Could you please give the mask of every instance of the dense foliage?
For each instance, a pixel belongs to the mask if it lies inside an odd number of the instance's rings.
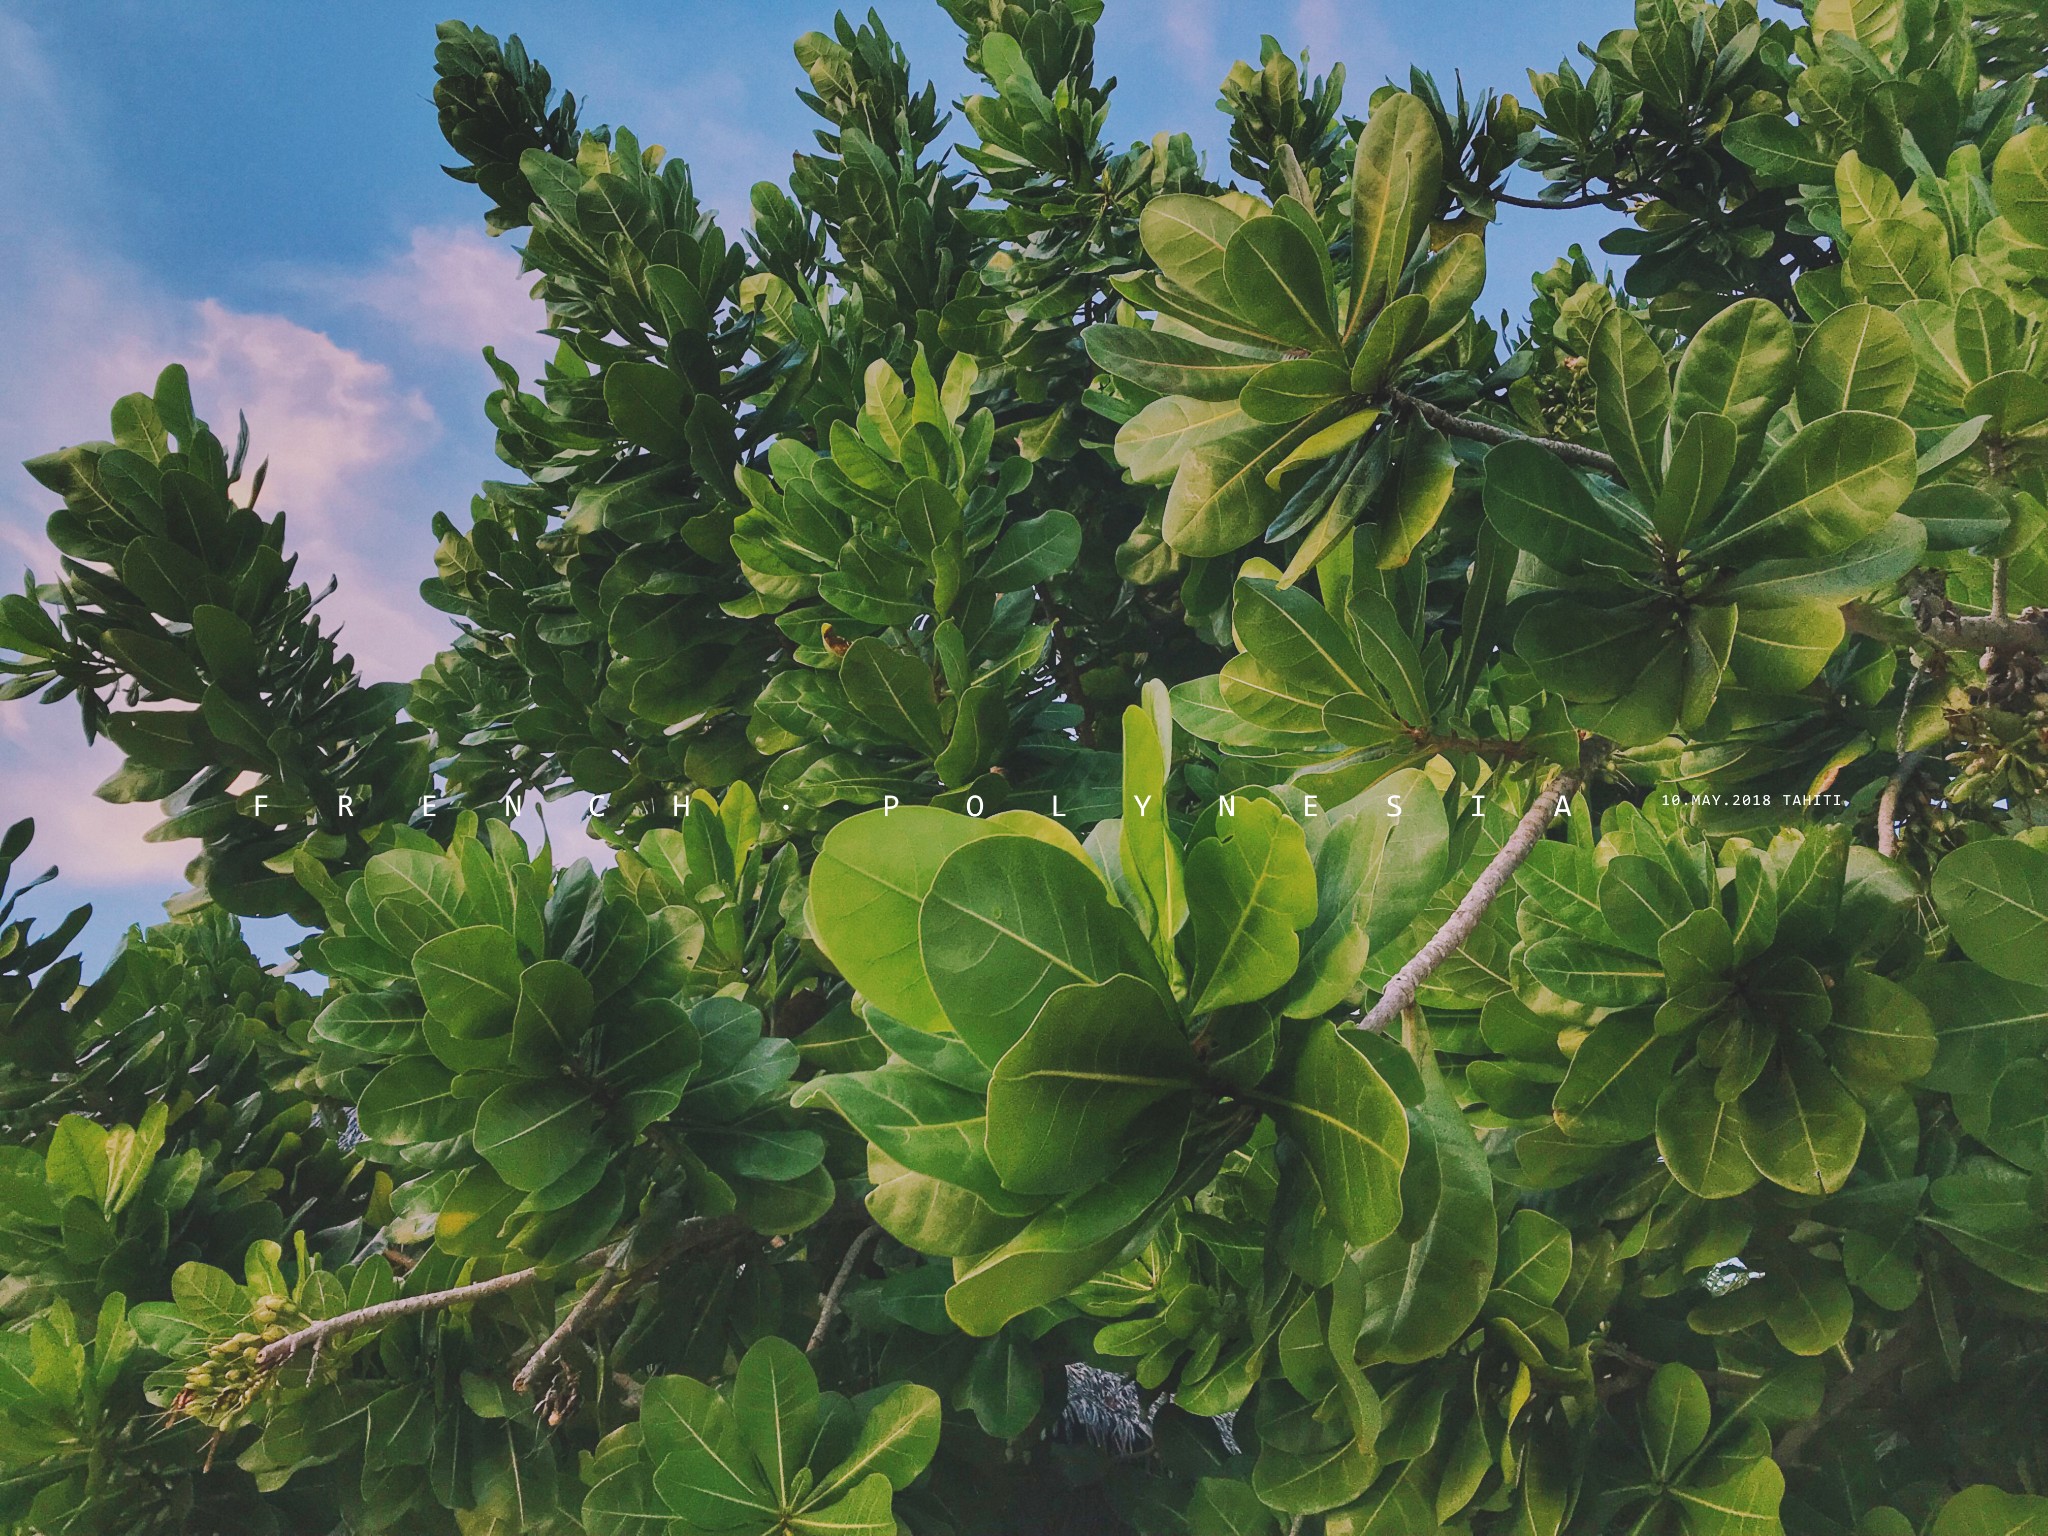
[[[0,1526],[25,1532],[1154,1533],[1158,1536],[1991,1535],[2048,1530],[2048,30],[2024,0],[1825,0],[1763,16],[1750,0],[1660,0],[1516,98],[1446,96],[1422,74],[1358,100],[1269,39],[1222,82],[1230,181],[1178,134],[1116,149],[1094,53],[1099,0],[943,0],[980,86],[949,115],[874,17],[796,42],[817,138],[734,241],[659,147],[582,119],[518,42],[444,24],[433,103],[492,233],[519,240],[558,351],[537,380],[499,362],[487,410],[510,474],[448,517],[424,592],[457,637],[416,683],[365,685],[326,629],[244,462],[197,420],[181,369],[114,404],[110,438],[38,458],[58,579],[0,600],[5,696],[74,699],[127,759],[102,796],[164,805],[158,838],[200,840],[188,891],[87,987],[58,930],[0,914]],[[1608,278],[1578,249],[1536,277],[1526,321],[1481,322],[1487,230],[1507,207],[1625,212]],[[504,814],[532,794],[574,798],[605,859],[524,846]],[[234,917],[287,913],[311,928],[287,969],[262,969]],[[30,843],[26,822],[0,841],[0,885]]]

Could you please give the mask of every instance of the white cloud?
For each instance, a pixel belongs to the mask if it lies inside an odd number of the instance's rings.
[[[538,333],[547,320],[544,308],[530,294],[536,275],[521,272],[517,233],[494,239],[476,225],[415,227],[406,247],[369,273],[333,272],[309,276],[303,280],[327,298],[340,297],[378,315],[415,346],[474,359],[489,345],[528,378],[536,376],[556,344]]]

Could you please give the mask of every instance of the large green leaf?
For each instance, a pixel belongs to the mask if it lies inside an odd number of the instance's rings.
[[[1673,1177],[1687,1190],[1705,1199],[1723,1199],[1746,1192],[1760,1177],[1741,1142],[1734,1104],[1723,1102],[1715,1092],[1715,1073],[1696,1061],[1688,1063],[1663,1089],[1655,1110],[1656,1145]]]
[[[1140,215],[1139,234],[1146,251],[1168,281],[1213,307],[1230,308],[1231,296],[1225,274],[1225,252],[1232,235],[1246,220],[1215,199],[1184,194],[1169,194],[1149,199]]]
[[[897,1491],[905,1489],[930,1461],[939,1443],[942,1409],[938,1395],[928,1387],[907,1382],[891,1390],[869,1410],[854,1445],[843,1461],[820,1478],[816,1495],[824,1500],[867,1478],[879,1474]]]
[[[1104,982],[1119,974],[1137,977],[1167,998],[1171,992],[1134,920],[1112,901],[1103,881],[1084,859],[1035,837],[996,835],[965,843],[947,858],[933,879],[919,916],[919,950],[934,996],[957,1034],[984,1063],[993,1066],[1024,1033],[1047,998],[1064,985]]]
[[[1182,455],[1164,508],[1162,528],[1168,545],[1185,556],[1198,557],[1225,555],[1258,537],[1282,504],[1280,493],[1267,485],[1266,477],[1309,430],[1322,424],[1320,413],[1290,427],[1260,424],[1202,443],[1193,452]]]
[[[493,1091],[478,1108],[475,1138],[477,1150],[507,1184],[518,1190],[539,1191],[566,1173],[590,1151],[590,1137],[599,1117],[589,1092],[560,1077],[513,1082]]]
[[[896,1062],[871,1071],[823,1074],[800,1088],[795,1101],[800,1108],[822,1097],[870,1143],[903,1168],[964,1188],[1002,1215],[1026,1215],[1038,1202],[1011,1195],[1001,1186],[987,1152],[984,1096]]]
[[[1588,359],[1602,439],[1630,489],[1646,507],[1655,503],[1662,484],[1665,435],[1671,414],[1672,390],[1664,355],[1640,320],[1623,307],[1611,309],[1597,327]]]
[[[1847,411],[1807,424],[1774,456],[1733,508],[1713,527],[1703,549],[1724,565],[1763,559],[1812,557],[1832,554],[1879,530],[1912,492],[1917,474],[1914,435],[1903,421],[1869,412]]]
[[[430,1013],[457,1038],[474,1038],[502,1033],[510,1026],[519,995],[520,967],[517,945],[509,931],[495,926],[473,926],[446,933],[421,946],[413,957],[413,974]]]
[[[1966,845],[1945,857],[1937,868],[1932,884],[1933,900],[1963,950],[1973,960],[2001,977],[2032,985],[2048,985],[2048,852],[2010,839],[1990,838]]]
[[[1199,1076],[1199,1066],[1176,1017],[1153,987],[1130,976],[1115,976],[1100,985],[1068,985],[1050,994],[1022,1038],[1003,1055],[991,1074],[987,1103],[987,1151],[1005,1187],[1026,1194],[1064,1194],[1093,1184],[1111,1164],[1142,1113],[1162,1101],[1183,1098]]]
[[[1392,295],[1409,258],[1434,213],[1441,192],[1442,143],[1434,117],[1422,101],[1404,92],[1391,91],[1378,100],[1357,145],[1352,182],[1352,239],[1354,286],[1347,328],[1355,331],[1362,317],[1379,309]]]
[[[1403,1211],[1401,1230],[1384,1236],[1349,1259],[1335,1285],[1361,1289],[1359,1355],[1364,1361],[1414,1362],[1435,1358],[1450,1349],[1478,1317],[1495,1274],[1498,1244],[1492,1185],[1485,1154],[1441,1080],[1431,1079],[1423,1103],[1406,1115],[1412,1130],[1407,1169],[1401,1181],[1403,1202],[1416,1208]]]
[[[1745,1152],[1764,1176],[1790,1190],[1813,1195],[1832,1193],[1847,1179],[1862,1143],[1866,1119],[1862,1108],[1835,1074],[1819,1046],[1801,1032],[1791,1032],[1780,1039],[1773,1059],[1737,1102],[1737,1127]]]
[[[1234,309],[1254,329],[1288,347],[1328,353],[1337,352],[1336,323],[1322,255],[1307,235],[1289,218],[1267,214],[1246,220],[1231,236],[1225,251],[1224,270]]]
[[[1625,570],[1647,570],[1652,563],[1643,532],[1626,524],[1610,505],[1597,499],[1574,470],[1548,451],[1527,441],[1514,441],[1492,448],[1485,460],[1484,504],[1488,520],[1511,542],[1563,574],[1575,574],[1590,565]]]
[[[1400,1176],[1409,1148],[1409,1127],[1399,1099],[1362,1054],[1344,1041],[1327,1021],[1311,1025],[1284,1084],[1259,1094],[1303,1153],[1314,1174],[1332,1220],[1352,1244],[1363,1247],[1388,1235],[1401,1220]]]
[[[641,1425],[649,1458],[654,1464],[654,1486],[665,1504],[692,1524],[707,1530],[769,1530],[776,1516],[776,1504],[741,1436],[733,1411],[712,1387],[688,1377],[663,1375],[650,1378],[642,1392]]]
[[[1812,330],[1801,353],[1795,392],[1801,417],[1809,423],[1839,411],[1866,411],[1896,416],[1911,395],[1917,371],[1911,339],[1904,325],[1890,312],[1870,304],[1858,304],[1834,312]]]
[[[1201,1013],[1263,998],[1291,981],[1299,958],[1297,935],[1316,915],[1315,875],[1301,826],[1271,801],[1253,800],[1216,819],[1215,834],[1193,845],[1187,857],[1187,885],[1191,924],[1193,1012]]]
[[[1932,1525],[1931,1536],[2048,1536],[2048,1497],[2036,1494],[2012,1493],[1988,1484],[1975,1484],[1955,1494],[1943,1504]],[[2048,168],[2044,168],[2040,207],[2044,238],[2048,238]],[[2039,142],[2048,160],[2048,132],[2027,135]]]
[[[1113,324],[1090,326],[1083,334],[1089,356],[1105,371],[1160,396],[1182,396],[1203,401],[1233,401],[1252,376],[1269,364],[1234,353],[1223,352],[1198,341],[1149,327]]]
[[[741,1360],[731,1392],[732,1417],[740,1438],[763,1473],[770,1491],[785,1505],[792,1503],[797,1474],[804,1470],[817,1432],[820,1407],[816,1377],[803,1352],[787,1340],[771,1334],[752,1343]]]
[[[1648,1011],[1632,1010],[1608,1015],[1580,1043],[1554,1099],[1553,1114],[1558,1126],[1576,1141],[1606,1145],[1634,1142],[1650,1135],[1655,1126],[1659,1096],[1669,1080],[1681,1042],[1675,1037],[1657,1034]]]
[[[918,658],[871,636],[855,639],[841,660],[840,677],[849,701],[875,726],[901,743],[935,756],[944,746],[946,738],[941,726],[936,692],[930,668]]]
[[[837,969],[866,999],[894,1017],[923,1030],[949,1028],[917,952],[919,910],[946,858],[965,843],[990,834],[990,824],[930,807],[903,806],[851,817],[827,833],[810,873],[809,924],[813,936]]]
[[[1763,298],[1745,299],[1721,311],[1699,328],[1679,363],[1673,386],[1672,432],[1681,438],[1692,417],[1704,411],[1726,416],[1736,428],[1738,450],[1730,479],[1739,480],[1757,460],[1771,419],[1792,392],[1798,348],[1792,323],[1778,306]]]

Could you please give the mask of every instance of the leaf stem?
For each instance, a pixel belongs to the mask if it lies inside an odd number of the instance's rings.
[[[1445,923],[1393,977],[1378,1002],[1362,1019],[1360,1028],[1383,1031],[1413,1004],[1423,982],[1470,937],[1489,907],[1543,835],[1560,800],[1580,787],[1585,769],[1558,772],[1544,785],[1509,837],[1476,880]]]
[[[1420,399],[1400,389],[1391,389],[1388,396],[1396,404],[1416,412],[1430,425],[1447,434],[1492,445],[1521,441],[1533,443],[1575,466],[1593,470],[1616,479],[1620,478],[1617,463],[1608,454],[1574,443],[1532,435],[1476,418],[1460,415]]]

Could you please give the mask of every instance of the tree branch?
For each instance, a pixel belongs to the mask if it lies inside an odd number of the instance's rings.
[[[521,1288],[543,1278],[539,1267],[528,1267],[486,1280],[445,1290],[394,1299],[316,1322],[266,1346],[257,1357],[260,1369],[273,1370],[307,1347],[318,1347],[331,1338],[400,1318],[461,1305]]]
[[[1926,627],[1928,634],[1959,649],[1976,650],[2016,650],[2048,655],[2048,609],[2029,607],[2016,617],[1974,616],[1939,617]]]
[[[1574,772],[1559,771],[1546,783],[1505,842],[1440,929],[1392,979],[1379,1000],[1360,1023],[1366,1030],[1383,1030],[1413,1003],[1422,983],[1471,936],[1486,911],[1545,832],[1560,800],[1580,787],[1584,769]]]
[[[814,1353],[822,1343],[839,1308],[842,1296],[863,1251],[879,1230],[871,1225],[858,1233],[849,1244],[836,1275],[822,1299],[820,1315],[805,1348],[807,1354]]]
[[[1578,444],[1536,436],[1472,417],[1460,415],[1420,399],[1402,390],[1389,390],[1389,397],[1396,404],[1416,412],[1430,425],[1447,434],[1491,445],[1520,441],[1533,443],[1571,464],[1620,479],[1616,461],[1608,454]]]
[[[512,1385],[516,1392],[527,1393],[534,1380],[601,1308],[621,1278],[625,1259],[631,1240],[630,1235],[614,1249],[605,1266],[579,1298],[563,1320],[536,1349],[514,1377]]]

